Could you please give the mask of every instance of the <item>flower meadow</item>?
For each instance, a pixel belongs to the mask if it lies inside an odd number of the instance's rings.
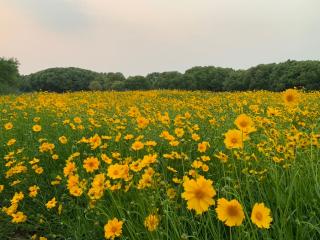
[[[263,91],[224,93],[173,91],[97,92],[59,93],[39,93],[0,97],[0,239],[181,239],[320,239],[320,92],[306,92],[290,89],[280,93]]]

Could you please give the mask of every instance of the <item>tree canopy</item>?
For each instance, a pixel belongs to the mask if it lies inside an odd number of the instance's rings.
[[[18,90],[18,81],[19,75],[18,66],[19,64],[17,60],[12,58],[8,59],[4,58],[0,58],[0,94],[14,92]]]
[[[268,90],[273,91],[280,91],[294,87],[302,88],[306,90],[320,90],[320,61],[296,61],[290,60],[281,63],[261,64],[250,68],[246,70],[235,70],[231,68],[226,68],[210,66],[199,66],[191,68],[182,73],[176,71],[164,72],[155,72],[142,76],[130,76],[126,78],[122,73],[118,72],[100,73],[88,70],[77,68],[51,68],[28,75],[18,77],[18,62],[13,59],[6,59],[0,58],[0,81],[2,92],[7,92],[11,90],[18,89],[22,92],[39,91],[64,92],[72,91],[105,90],[114,90],[118,91],[133,90],[168,89],[195,90],[220,91]]]

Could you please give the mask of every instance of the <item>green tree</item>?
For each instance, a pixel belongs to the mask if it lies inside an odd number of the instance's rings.
[[[111,90],[120,91],[124,90],[125,88],[125,82],[123,81],[114,81],[110,87]]]
[[[223,85],[223,90],[226,91],[243,91],[248,89],[249,83],[247,75],[247,71],[243,70],[238,70],[230,73],[230,75],[224,80]]]
[[[101,91],[103,89],[102,86],[99,81],[93,80],[95,81],[90,82],[89,87],[90,90],[95,91]]]
[[[270,79],[270,77],[276,64],[261,64],[259,65],[251,68],[247,70],[246,78],[248,78],[248,84],[247,88],[250,90],[272,90],[272,83]]]
[[[150,84],[144,76],[129,76],[125,81],[125,87],[124,85],[125,90],[147,90],[151,89],[151,85]]]
[[[89,87],[90,83],[96,79],[99,75],[99,73],[93,72],[88,70],[77,68],[51,68],[29,75],[27,79],[30,83],[31,89],[34,91],[38,91],[42,90],[43,91],[62,92],[71,91],[90,90]]]
[[[162,89],[204,90],[211,91],[231,91],[260,90],[283,91],[284,89],[296,87],[308,90],[320,90],[320,61],[296,61],[290,60],[276,64],[261,64],[246,70],[234,70],[230,68],[224,68],[211,66],[190,68],[183,74],[177,71],[161,72],[155,72],[151,73],[146,76],[131,76],[126,79],[123,74],[118,72],[100,73],[78,68],[54,68],[48,69],[32,74],[19,77],[18,68],[18,62],[14,59],[4,59],[2,58],[0,62],[0,84],[1,88],[0,92],[13,92],[19,87],[21,91],[48,91],[59,92],[89,90],[139,90]]]
[[[7,58],[0,58],[0,94],[9,93],[18,91],[18,83],[19,75],[18,66],[19,64],[17,60],[13,58],[5,59]]]
[[[107,90],[111,90],[114,88],[112,87],[114,84],[116,82],[124,82],[126,79],[122,73],[118,72],[112,73],[114,72],[110,72],[108,73],[104,73],[100,75],[103,79],[103,89]],[[115,85],[119,87],[120,86],[119,84],[115,84]],[[118,90],[120,90],[119,88]],[[123,90],[122,88],[121,90]]]
[[[172,71],[168,72],[164,72],[160,73],[157,72],[149,74],[146,77],[146,81],[147,79],[148,83],[152,89],[179,89],[181,88],[182,74],[176,71]]]
[[[229,76],[233,71],[232,69],[228,68],[224,68],[208,66],[209,67],[194,67],[190,69],[187,70],[184,75],[185,75],[187,81],[192,82],[192,86],[188,89],[203,90],[218,91],[222,91],[223,89],[223,84],[224,82]]]

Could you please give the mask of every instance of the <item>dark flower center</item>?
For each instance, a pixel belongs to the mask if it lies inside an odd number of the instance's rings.
[[[255,215],[256,219],[260,221],[263,219],[262,213],[260,212],[256,212]]]
[[[288,95],[286,98],[288,102],[292,102],[294,99],[293,95]]]
[[[232,138],[231,141],[234,145],[235,144],[238,142],[237,138]]]
[[[228,206],[227,208],[227,212],[229,216],[233,217],[238,215],[238,210],[236,206]]]
[[[196,198],[200,199],[204,197],[205,194],[204,193],[202,190],[203,189],[199,189],[195,190],[194,194]]]

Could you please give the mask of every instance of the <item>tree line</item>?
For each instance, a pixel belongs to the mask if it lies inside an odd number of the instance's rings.
[[[219,91],[233,91],[260,90],[281,91],[286,89],[295,87],[307,90],[320,90],[320,61],[298,61],[290,60],[281,63],[261,64],[250,68],[246,70],[236,70],[231,68],[213,67],[215,66],[194,67],[187,70],[183,74],[177,71],[163,72],[154,72],[144,76],[130,76],[126,78],[123,74],[118,72],[100,73],[88,70],[73,67],[67,68],[51,68],[27,75],[19,75],[18,68],[19,62],[15,59],[10,59],[0,58],[0,93],[19,92],[47,91],[52,92],[64,92],[98,90],[113,90],[117,91],[136,90],[167,89],[196,90]]]

